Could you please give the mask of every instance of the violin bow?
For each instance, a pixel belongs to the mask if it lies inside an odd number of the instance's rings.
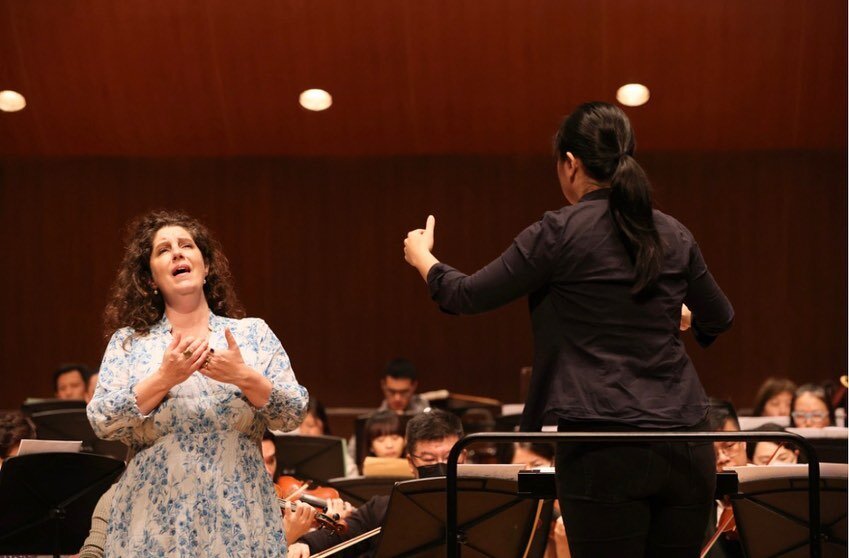
[[[381,532],[381,527],[378,527],[370,531],[363,533],[332,547],[318,553],[311,555],[311,558],[324,558],[332,555],[336,553],[377,535]]]

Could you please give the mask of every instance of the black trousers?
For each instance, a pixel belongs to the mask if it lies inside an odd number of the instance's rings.
[[[556,459],[558,494],[572,558],[679,558],[698,557],[712,506],[715,488],[715,459],[712,442],[695,443],[680,442],[611,444],[595,443],[559,444]],[[559,431],[626,430],[619,426],[601,428],[560,423]]]

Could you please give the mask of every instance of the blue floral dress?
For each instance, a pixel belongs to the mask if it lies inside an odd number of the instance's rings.
[[[307,390],[298,384],[282,345],[264,321],[251,318],[239,320],[210,315],[210,344],[216,351],[228,348],[223,329],[230,327],[246,364],[269,379],[273,385],[269,403],[257,410],[234,385],[214,381],[197,372],[180,385],[174,387],[156,409],[144,417],[136,405],[134,385],[158,369],[172,337],[165,317],[146,335],[130,340],[131,328],[120,329],[112,336],[103,358],[97,390],[86,411],[93,428],[102,439],[121,440],[136,452],[118,483],[111,510],[105,553],[107,557],[159,556],[164,557],[281,557],[287,552],[280,513],[270,477],[264,467],[260,447],[263,429],[288,430],[298,427],[305,413],[308,399]]]

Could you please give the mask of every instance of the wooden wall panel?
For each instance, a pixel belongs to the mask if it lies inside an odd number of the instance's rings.
[[[425,0],[400,2],[395,0],[253,0],[249,2],[165,0],[60,0],[42,1],[0,0],[0,89],[16,89],[28,97],[28,108],[17,114],[0,114],[0,156],[298,156],[548,153],[548,137],[560,118],[581,101],[613,101],[617,87],[634,81],[646,84],[653,92],[649,104],[629,111],[641,135],[641,147],[657,150],[837,149],[846,147],[847,3],[843,0]],[[313,86],[326,89],[335,97],[332,109],[320,114],[304,111],[297,103],[298,93]]]
[[[0,292],[5,317],[0,328],[0,408],[16,406],[26,396],[50,396],[50,372],[65,361],[98,362],[105,343],[99,320],[121,253],[122,227],[130,217],[156,207],[182,208],[201,218],[218,234],[232,263],[237,289],[250,314],[265,318],[283,341],[300,380],[329,405],[373,405],[379,400],[376,377],[388,358],[409,356],[422,372],[422,389],[444,388],[512,401],[518,396],[518,368],[531,362],[531,339],[524,301],[518,301],[488,315],[459,318],[442,315],[428,298],[419,276],[403,262],[401,244],[407,230],[421,226],[428,212],[437,214],[437,256],[464,270],[474,270],[499,253],[522,228],[561,203],[552,160],[544,157],[452,157],[407,158],[233,159],[0,159],[0,239],[4,261]],[[659,207],[684,221],[699,240],[709,266],[737,308],[735,328],[707,351],[689,347],[709,391],[747,405],[759,383],[768,375],[787,375],[799,381],[831,378],[845,372],[847,284],[846,155],[841,152],[760,152],[732,154],[650,153],[640,158],[655,183]]]

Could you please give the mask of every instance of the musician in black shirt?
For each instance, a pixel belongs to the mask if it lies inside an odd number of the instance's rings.
[[[687,321],[697,341],[705,347],[732,325],[733,309],[707,269],[694,236],[676,219],[652,209],[651,191],[647,176],[633,157],[635,141],[628,119],[618,107],[604,103],[589,103],[579,106],[562,124],[555,138],[558,179],[569,206],[551,212],[519,234],[501,256],[470,276],[438,261],[432,253],[435,218],[428,217],[426,228],[410,231],[405,242],[405,258],[427,281],[431,296],[445,312],[461,314],[484,312],[528,294],[535,346],[534,368],[522,423],[523,430],[539,430],[545,418],[555,417],[560,431],[699,430],[707,412],[707,399],[679,334]],[[713,450],[708,444],[563,445],[558,451],[557,466],[559,493],[573,556],[696,556],[713,497]]]

